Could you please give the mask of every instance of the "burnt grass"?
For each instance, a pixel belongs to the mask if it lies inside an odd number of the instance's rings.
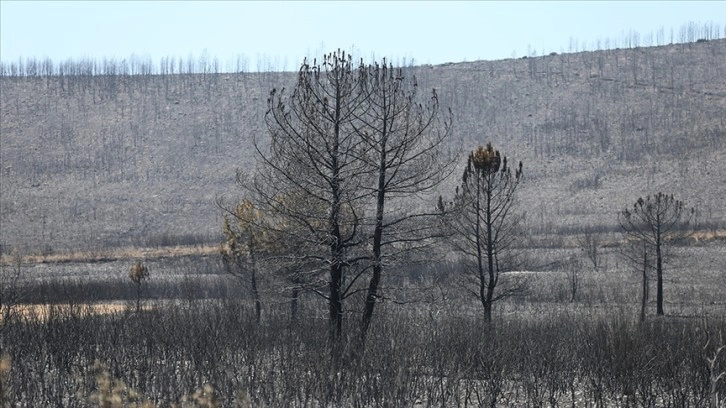
[[[262,322],[256,323],[248,287],[225,273],[217,257],[147,260],[153,275],[143,293],[144,311],[135,314],[133,288],[125,273],[133,260],[90,264],[20,265],[21,279],[14,288],[24,303],[46,304],[46,308],[21,312],[19,304],[0,325],[0,348],[13,364],[1,395],[10,406],[94,406],[102,392],[116,393],[125,404],[147,401],[159,407],[192,399],[194,393],[205,388],[218,406],[517,406],[598,406],[695,407],[708,406],[711,382],[707,360],[722,343],[726,327],[723,298],[722,243],[677,248],[681,265],[670,267],[666,289],[667,316],[655,317],[651,300],[646,322],[638,322],[638,273],[619,263],[615,249],[602,248],[602,271],[581,271],[578,297],[571,303],[566,274],[567,262],[578,249],[558,247],[528,250],[543,263],[532,267],[528,293],[496,304],[493,324],[483,324],[481,307],[458,286],[457,264],[445,263],[403,267],[387,277],[389,285],[400,290],[397,302],[380,303],[364,354],[357,359],[348,357],[363,300],[353,297],[347,303],[343,343],[347,350],[340,359],[331,357],[324,301],[309,293],[301,298],[296,319],[291,319],[289,301],[272,279],[261,281],[264,304]],[[116,302],[126,306],[106,313],[91,310],[89,303]],[[726,357],[722,353],[714,368],[720,372],[726,370]],[[716,390],[724,396],[726,384],[719,382]],[[52,278],[59,267],[65,279]]]
[[[434,307],[383,306],[378,314],[363,358],[343,362],[331,359],[326,336],[326,321],[310,311],[294,322],[284,310],[268,310],[261,324],[256,324],[250,304],[229,300],[216,302],[192,302],[161,306],[136,314],[132,309],[105,315],[85,315],[81,308],[56,310],[43,319],[17,317],[3,323],[1,348],[13,361],[3,396],[11,406],[92,406],[91,397],[103,389],[101,371],[158,406],[169,406],[209,383],[220,406],[471,406],[678,406],[705,407],[710,397],[709,371],[704,357],[714,352],[715,333],[726,331],[725,318],[653,318],[638,324],[625,314],[540,310],[534,319],[516,315],[485,326],[474,313],[459,313]],[[717,389],[723,396],[726,386],[721,382]]]

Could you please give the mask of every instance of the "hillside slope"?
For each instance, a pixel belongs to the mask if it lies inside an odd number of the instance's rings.
[[[4,250],[16,247],[46,251],[217,240],[221,214],[214,201],[218,196],[239,197],[234,181],[236,168],[253,169],[252,134],[265,134],[264,116],[268,90],[293,85],[294,73],[263,73],[0,77],[0,244]],[[640,196],[665,190],[699,209],[698,221],[726,222],[726,168],[722,162],[726,146],[726,39],[687,44],[554,55],[530,58],[412,67],[406,70],[417,77],[422,92],[435,87],[443,105],[452,108],[455,119],[450,148],[466,151],[490,141],[512,159],[524,161],[527,182],[520,197],[531,231],[549,231],[582,225],[614,225],[617,212]],[[452,191],[455,179],[442,192]]]

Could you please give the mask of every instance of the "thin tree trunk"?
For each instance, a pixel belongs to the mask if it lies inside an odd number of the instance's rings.
[[[656,264],[657,280],[657,315],[660,316],[664,315],[663,294],[663,270],[661,248],[661,243],[659,235],[656,244],[656,258],[657,266]]]
[[[576,275],[580,272],[576,270],[577,266],[578,265],[570,266],[572,268],[574,268],[568,273],[570,273],[571,297],[570,303],[574,303],[576,301],[576,297],[578,286],[578,275]]]
[[[373,267],[373,275],[370,281],[368,291],[366,298],[364,311],[361,323],[359,342],[360,351],[363,351],[367,335],[370,325],[377,298],[377,292],[380,280],[382,269],[380,262],[377,262]]]
[[[341,118],[341,87],[336,85],[335,109],[334,113],[335,117],[333,127],[333,137],[331,149],[331,168],[333,172],[331,184],[332,199],[328,224],[331,238],[330,251],[332,262],[330,266],[329,297],[329,338],[332,356],[337,359],[340,349],[338,345],[342,335],[342,320],[343,316],[341,291],[343,274],[343,250],[340,226],[341,195],[340,186],[339,142]]]
[[[475,232],[477,255],[477,269],[479,280],[479,294],[480,300],[484,309],[484,319],[487,323],[491,321],[491,305],[487,296],[486,291],[488,287],[483,263],[482,242],[482,235],[480,219],[481,209],[481,174],[477,170],[476,177],[477,189],[476,196],[475,211],[476,217]]]
[[[491,313],[494,291],[496,284],[495,278],[494,261],[493,233],[492,228],[492,222],[491,218],[492,214],[491,203],[492,192],[488,190],[486,191],[487,197],[487,205],[486,214],[487,220],[486,224],[487,230],[486,243],[486,247],[488,262],[488,280],[486,297],[488,308],[485,308],[485,318],[487,322],[491,322],[492,318]]]
[[[329,305],[329,339],[332,345],[338,342],[342,334],[342,302],[341,295],[342,265],[338,263],[333,263],[330,268],[330,279],[329,288],[330,292]]]
[[[647,266],[647,252],[645,244],[643,247],[644,262],[643,263],[642,286],[642,293],[641,308],[640,321],[643,322],[646,320],[646,308],[648,296],[648,289]]]

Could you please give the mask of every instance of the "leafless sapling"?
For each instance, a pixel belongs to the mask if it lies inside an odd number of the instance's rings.
[[[598,272],[600,265],[600,243],[598,238],[592,231],[586,231],[577,236],[577,244],[581,251],[592,266],[594,272]]]

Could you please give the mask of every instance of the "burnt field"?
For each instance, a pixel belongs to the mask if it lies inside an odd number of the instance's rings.
[[[145,259],[151,275],[142,292],[142,311],[134,310],[136,292],[127,272],[136,260],[129,258],[95,262],[29,263],[19,259],[2,267],[4,280],[0,345],[4,353],[2,401],[17,406],[121,406],[137,404],[196,406],[690,406],[708,406],[715,392],[724,395],[726,384],[712,381],[726,366],[723,353],[710,365],[726,329],[725,273],[726,247],[720,240],[674,248],[675,257],[666,270],[666,316],[654,317],[652,299],[648,305],[648,319],[639,323],[640,275],[622,259],[616,246],[601,248],[599,270],[593,270],[578,247],[526,248],[529,269],[501,275],[503,280],[526,276],[528,291],[523,295],[497,303],[492,324],[483,323],[481,305],[465,290],[457,263],[419,264],[400,268],[390,277],[389,286],[397,288],[395,301],[380,303],[363,358],[330,358],[324,300],[310,292],[300,297],[296,317],[291,316],[289,297],[272,276],[261,278],[262,319],[257,323],[249,286],[226,272],[219,255],[191,255]],[[360,316],[355,307],[363,298],[351,297],[345,318],[346,326],[355,327]],[[573,267],[578,278],[573,297]]]

